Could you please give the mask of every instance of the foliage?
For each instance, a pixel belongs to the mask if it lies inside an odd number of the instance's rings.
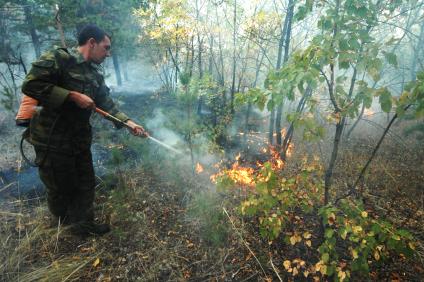
[[[321,273],[330,276],[334,275],[336,280],[344,280],[344,278],[350,277],[350,272],[355,272],[368,275],[370,271],[368,266],[373,263],[379,264],[395,254],[402,256],[411,257],[415,248],[412,235],[408,231],[396,228],[390,223],[381,219],[370,217],[361,202],[355,202],[344,200],[338,208],[330,205],[323,207],[319,210],[319,214],[327,228],[325,229],[324,242],[319,246],[320,260],[317,264]],[[343,251],[337,248],[338,244],[343,247]],[[344,263],[344,267],[340,266]]]
[[[347,281],[353,273],[369,275],[369,266],[374,263],[378,264],[395,254],[402,256],[411,257],[415,251],[414,240],[411,234],[405,230],[397,228],[390,223],[377,217],[372,217],[364,208],[363,203],[343,200],[339,206],[330,205],[322,206],[323,177],[323,169],[318,159],[310,160],[304,159],[300,170],[292,177],[283,176],[278,160],[274,158],[255,169],[242,167],[238,164],[230,169],[224,169],[217,175],[216,182],[223,189],[231,189],[239,186],[245,194],[245,199],[241,200],[239,208],[242,215],[257,219],[259,231],[262,237],[272,241],[279,241],[282,235],[285,243],[293,246],[300,243],[309,249],[317,251],[318,261],[314,265],[310,260],[305,266],[305,261],[285,261],[284,268],[295,276],[301,269],[306,277],[311,273],[320,273],[324,276],[332,277],[336,281]],[[305,225],[304,218],[321,219],[325,227],[323,239],[315,250],[311,238],[321,238],[320,230],[310,229]]]

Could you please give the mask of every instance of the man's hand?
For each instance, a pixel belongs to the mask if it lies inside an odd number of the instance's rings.
[[[69,94],[68,98],[69,100],[74,102],[77,106],[83,109],[95,109],[95,104],[93,100],[89,97],[76,91],[70,91]]]
[[[149,135],[147,131],[141,126],[137,124],[131,120],[129,120],[126,122],[131,128],[132,129],[128,128],[128,129],[130,132],[132,134],[136,136],[140,136],[144,138],[147,138]]]

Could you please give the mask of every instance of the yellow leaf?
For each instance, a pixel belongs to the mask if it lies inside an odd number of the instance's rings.
[[[311,234],[309,232],[305,232],[304,234],[303,232],[303,237],[306,239],[310,239],[311,238]]]
[[[298,274],[298,269],[297,268],[293,268],[293,270],[292,275],[295,276]]]
[[[361,226],[353,226],[352,229],[355,234],[357,234],[361,232],[363,230]]]
[[[342,271],[339,271],[338,274],[338,278],[341,280],[339,281],[344,281],[346,277],[346,272]]]
[[[326,275],[327,271],[327,266],[326,265],[322,265],[320,269],[320,272],[324,275]]]
[[[352,248],[351,254],[352,252],[352,256],[355,260],[356,259],[358,258],[358,254],[357,250],[353,249]]]
[[[348,233],[346,229],[344,229],[341,234],[342,235],[340,235],[343,240],[345,240],[347,236],[347,232]]]
[[[378,251],[376,250],[374,253],[374,257],[376,260],[377,261],[381,260],[380,259],[380,255]]]
[[[307,246],[310,247],[311,247],[311,243],[312,245],[311,240],[307,240],[306,243]]]
[[[315,270],[320,272],[324,275],[325,275],[327,271],[327,267],[323,261],[321,260],[315,264]]]
[[[361,214],[362,217],[365,218],[368,216],[368,213],[365,211],[364,210]]]
[[[283,263],[284,268],[287,270],[290,268],[291,264],[290,260],[285,260]]]
[[[328,217],[328,223],[329,225],[333,225],[335,221],[336,217],[334,213],[331,213]]]
[[[409,249],[415,250],[415,247],[414,243],[410,242],[409,241],[408,246],[411,248]]]
[[[302,241],[302,237],[297,234],[294,234],[294,235],[290,237],[290,241],[291,245],[295,245],[295,244],[300,242]]]
[[[310,272],[306,270],[306,271],[303,272],[304,277],[308,277],[309,273]]]
[[[100,259],[99,258],[95,258],[97,259],[93,262],[93,267],[97,267],[100,263]]]

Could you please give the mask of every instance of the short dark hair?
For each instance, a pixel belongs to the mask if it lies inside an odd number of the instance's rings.
[[[101,42],[106,36],[110,38],[110,37],[105,31],[94,24],[87,24],[79,31],[78,38],[78,45],[81,46],[85,44],[90,38],[94,38],[95,39],[97,43]]]

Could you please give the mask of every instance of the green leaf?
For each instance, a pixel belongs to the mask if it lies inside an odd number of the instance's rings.
[[[392,98],[391,93],[386,89],[388,88],[383,88],[378,91],[377,92],[379,96],[379,102],[381,106],[381,108],[384,112],[388,113],[391,111],[392,107]]]
[[[394,53],[384,52],[383,50],[383,53],[388,63],[395,67],[399,67],[398,66],[397,56]]]
[[[334,230],[330,228],[329,228],[325,230],[325,236],[326,238],[330,238],[333,237],[334,233]]]
[[[322,253],[321,259],[324,263],[328,263],[329,259],[330,259],[330,255],[328,253],[324,253],[323,255]]]

